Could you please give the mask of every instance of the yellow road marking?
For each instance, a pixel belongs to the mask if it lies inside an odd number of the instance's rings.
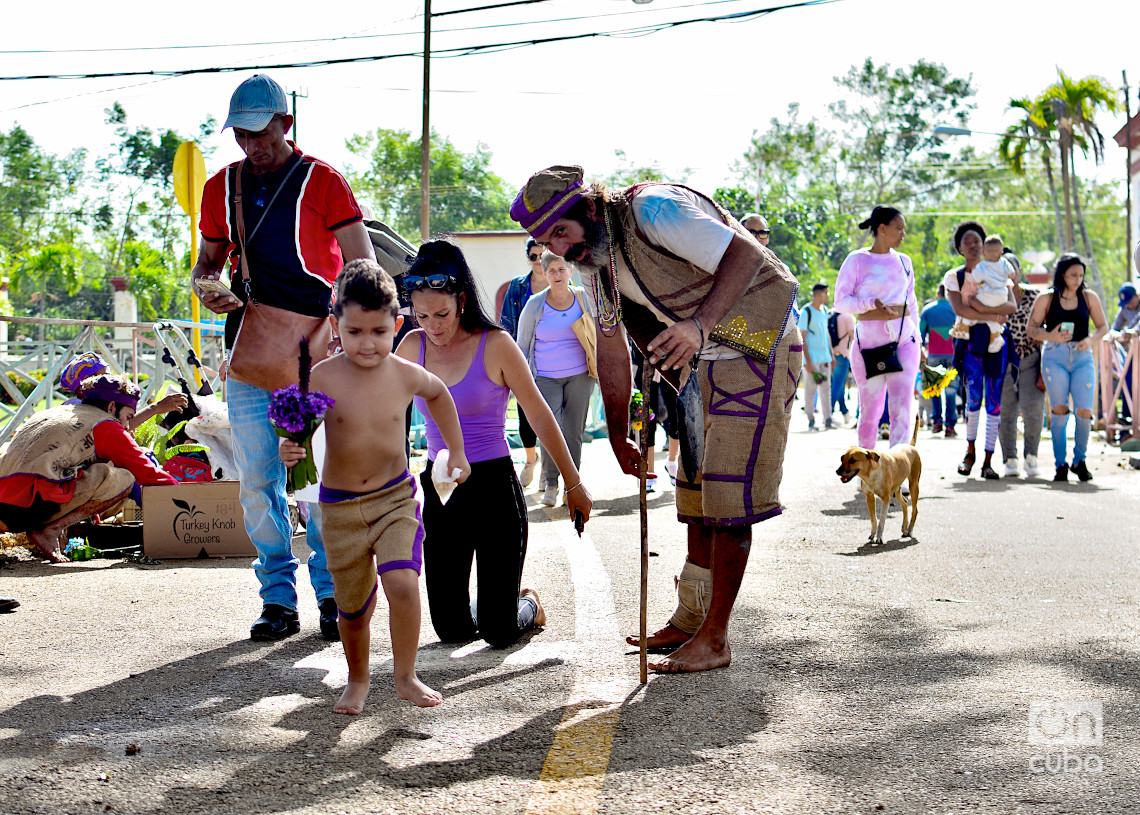
[[[527,815],[590,815],[596,813],[623,701],[639,685],[635,671],[625,664],[609,577],[588,532],[579,540],[567,523],[556,524],[570,563],[575,589],[576,637],[585,658],[578,661],[574,680],[563,716],[526,809]]]

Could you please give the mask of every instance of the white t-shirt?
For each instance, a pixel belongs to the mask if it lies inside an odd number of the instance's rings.
[[[983,260],[969,274],[978,286],[977,297],[978,301],[984,305],[991,307],[998,306],[1008,301],[1008,290],[1013,287],[1012,277],[1015,273],[1011,264],[1002,258],[995,262]]]
[[[687,261],[711,276],[715,273],[736,231],[722,220],[714,205],[705,198],[683,188],[663,184],[649,187],[639,192],[632,200],[632,212],[636,225],[651,245],[669,252]],[[619,291],[621,296],[646,307],[665,325],[671,325],[676,321],[659,311],[645,295],[625,263],[622,252],[618,250],[615,254]],[[728,359],[743,356],[741,352],[714,342],[706,342],[700,356],[704,359]],[[794,327],[794,322],[788,321],[785,333]],[[706,334],[713,326],[704,326]],[[587,287],[587,291],[592,294],[592,287]]]
[[[960,292],[957,273],[961,267],[956,267],[946,272],[942,281],[947,291]],[[1003,260],[1003,261],[1015,275],[1012,265]],[[1007,293],[1003,302],[1008,302],[1008,291]],[[970,271],[965,274],[969,275]]]

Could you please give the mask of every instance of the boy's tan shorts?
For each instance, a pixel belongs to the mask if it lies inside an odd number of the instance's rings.
[[[393,569],[408,568],[420,573],[422,566],[422,546],[424,535],[419,503],[415,494],[415,480],[407,471],[376,491],[360,494],[321,487],[322,534],[325,546],[327,567],[333,579],[334,595],[341,618],[352,619],[361,616],[369,605],[377,589],[377,575]]]

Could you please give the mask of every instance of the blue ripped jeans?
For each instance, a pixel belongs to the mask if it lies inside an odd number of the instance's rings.
[[[260,584],[260,593],[263,603],[280,605],[292,610],[297,610],[296,570],[299,562],[291,550],[292,533],[285,488],[285,468],[278,455],[278,439],[268,419],[269,391],[230,379],[227,383],[227,400],[236,462],[240,477],[240,501],[243,508],[246,530],[259,554],[253,565]],[[333,597],[332,578],[326,566],[319,505],[313,502],[306,530],[306,542],[312,551],[307,563],[311,582],[318,601]]]
[[[1076,416],[1072,464],[1076,465],[1085,459],[1092,425],[1091,413],[1094,404],[1096,371],[1092,349],[1078,350],[1073,342],[1060,343],[1046,342],[1042,350],[1041,367],[1051,407],[1068,406],[1071,397],[1073,414],[1083,409],[1090,412],[1090,417]],[[1050,418],[1052,442],[1056,468],[1066,464],[1067,428],[1070,410],[1060,414],[1053,412]]]

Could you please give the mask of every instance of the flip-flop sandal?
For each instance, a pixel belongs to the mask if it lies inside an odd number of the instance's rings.
[[[965,476],[969,476],[971,473],[976,460],[976,456],[967,454],[961,463],[957,468],[957,472],[961,475]]]
[[[984,465],[980,471],[980,475],[985,479],[994,480],[1000,479],[999,475],[990,465]]]

